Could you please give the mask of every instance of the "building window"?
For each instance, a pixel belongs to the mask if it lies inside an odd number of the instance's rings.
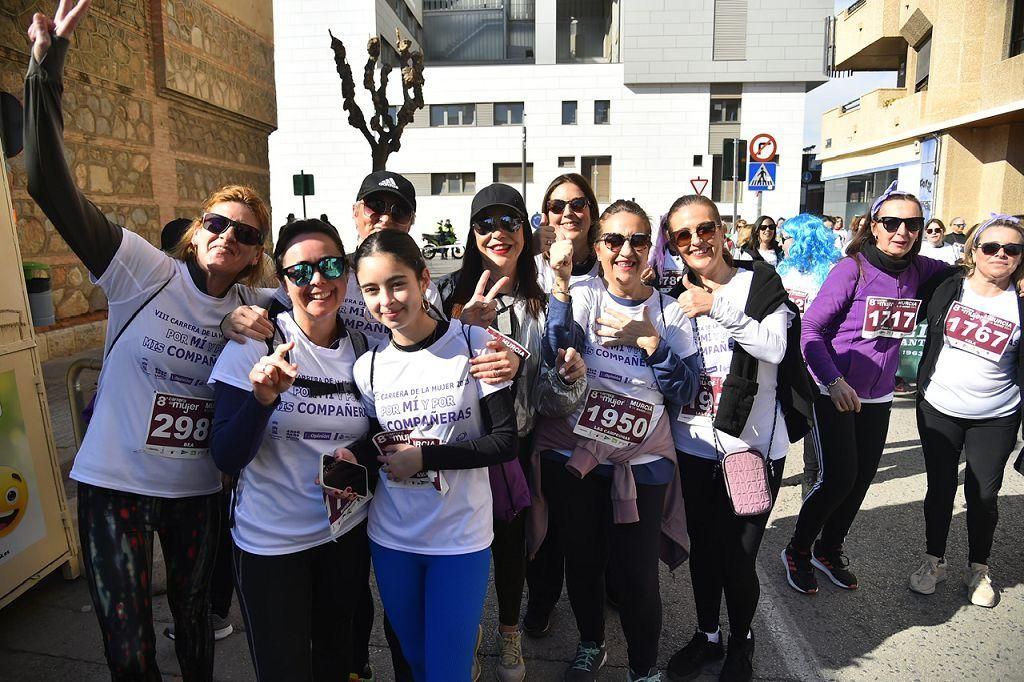
[[[710,123],[728,123],[740,121],[741,99],[737,98],[732,98],[728,99],[711,99],[710,106],[710,115],[709,119]]]
[[[622,3],[611,0],[556,0],[556,63],[576,62],[617,63],[620,57],[619,52],[619,5]]]
[[[1016,0],[1013,4],[1013,10],[1009,50],[1008,56],[1011,57],[1024,54],[1024,0]]]
[[[567,168],[571,169],[576,167],[575,156],[559,156],[558,159],[558,168]]]
[[[435,127],[460,126],[469,126],[474,125],[476,104],[451,104],[447,105],[430,105],[430,126]]]
[[[896,88],[906,88],[907,62],[907,51],[904,51],[900,57],[897,69],[897,75]]]
[[[494,118],[493,123],[495,126],[504,125],[521,125],[523,122],[524,106],[524,102],[508,102],[504,103],[494,103]]]
[[[594,124],[610,124],[610,100],[595,100],[594,105]]]
[[[535,39],[535,0],[422,0],[423,25],[427,43],[422,42],[425,60],[428,64],[447,63],[533,63]],[[389,0],[404,4],[406,0]]]
[[[575,125],[577,122],[577,101],[562,101],[562,125]]]
[[[439,195],[458,195],[475,194],[475,173],[469,172],[462,173],[431,173],[431,194],[436,196]]]
[[[915,92],[927,90],[930,66],[931,35],[929,35],[917,50],[917,66],[915,86]]]
[[[611,200],[611,156],[582,156],[581,161],[581,173],[590,183],[599,202],[607,202]]]
[[[693,160],[692,165],[695,167],[702,167],[703,163],[703,155],[693,155]]]
[[[520,161],[515,163],[497,163],[493,164],[493,181],[513,185],[522,184],[522,165]],[[533,164],[528,162],[526,172],[527,175],[526,182],[533,183]]]

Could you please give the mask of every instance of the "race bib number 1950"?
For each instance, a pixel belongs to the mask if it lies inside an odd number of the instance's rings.
[[[644,401],[619,394],[591,389],[581,414],[573,430],[578,435],[619,447],[641,444],[645,438],[653,420],[655,405]]]
[[[156,392],[154,396],[144,450],[149,453],[166,457],[185,459],[195,459],[207,455],[213,412],[213,400]]]
[[[947,313],[944,324],[944,336],[948,345],[997,363],[1005,351],[1016,330],[1016,324],[1002,318],[974,309],[959,302],[954,302]]]
[[[915,330],[918,313],[921,301],[917,299],[904,299],[876,296],[870,296],[866,298],[865,315],[862,331],[862,338],[869,339],[880,337],[895,338],[901,338],[911,335]]]

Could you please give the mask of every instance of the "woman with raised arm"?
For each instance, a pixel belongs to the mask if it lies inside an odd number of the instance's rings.
[[[78,482],[78,518],[83,564],[113,679],[158,679],[151,605],[151,563],[154,531],[159,535],[167,568],[167,592],[175,629],[175,651],[185,680],[210,680],[213,673],[213,635],[209,618],[209,587],[220,523],[221,476],[209,453],[214,388],[206,383],[224,341],[218,326],[222,317],[241,304],[254,302],[254,295],[244,285],[256,282],[270,222],[267,206],[251,188],[228,186],[210,196],[169,257],[137,235],[113,224],[78,191],[64,157],[62,99],[64,62],[74,28],[88,10],[89,1],[62,2],[54,19],[36,13],[28,32],[33,48],[25,88],[26,158],[29,192],[107,296],[109,307],[108,333],[95,410],[70,476]]]
[[[586,400],[569,418],[538,428],[534,460],[542,470],[547,502],[562,531],[568,591],[580,637],[574,660],[563,679],[571,681],[594,681],[607,658],[604,614],[606,570],[613,583],[610,592],[624,597],[618,605],[627,645],[628,681],[660,680],[657,663],[662,614],[659,587],[659,556],[673,569],[684,559],[687,542],[680,489],[666,403],[689,403],[697,393],[696,358],[691,329],[674,300],[642,282],[653,235],[648,215],[633,201],[617,200],[602,213],[595,247],[602,274],[571,285],[575,244],[570,238],[556,241],[549,254],[555,280],[551,295],[544,347],[548,358],[559,348],[573,347],[583,354],[591,372]]]
[[[542,250],[535,257],[542,290],[549,293],[554,282],[548,251],[555,240],[569,239],[573,242],[573,258],[571,278],[572,283],[597,275],[599,266],[595,253],[599,208],[594,192],[586,178],[576,173],[569,173],[558,176],[551,181],[542,198],[542,228],[538,230],[539,244],[534,245]]]
[[[1020,336],[1024,318],[1024,299],[1020,296],[1024,274],[1024,228],[1016,217],[996,215],[967,236],[963,267],[939,284],[926,301],[928,333],[919,367],[917,417],[928,481],[924,506],[926,549],[922,565],[908,578],[911,591],[931,595],[947,573],[945,554],[958,480],[961,453],[966,459],[964,491],[967,503],[968,566],[962,577],[970,603],[993,608],[999,599],[989,576],[988,562],[998,517],[998,496],[1004,470],[1016,441],[1021,418],[1021,403],[1024,381]]]
[[[698,355],[700,390],[692,400],[672,403],[669,411],[685,502],[686,518],[691,541],[690,571],[697,616],[696,631],[690,641],[673,655],[668,664],[669,680],[687,680],[700,675],[706,665],[725,656],[720,680],[751,680],[755,640],[751,627],[761,593],[755,563],[770,512],[780,485],[789,443],[801,437],[808,429],[810,389],[798,350],[799,316],[775,270],[763,262],[735,261],[727,254],[720,215],[713,200],[692,194],[678,198],[669,210],[666,227],[668,240],[684,259],[690,271],[679,287],[678,307],[691,321]],[[754,461],[762,473],[764,509],[738,513],[723,462],[729,454],[756,453]],[[724,645],[719,620],[723,595],[729,618],[728,649]]]
[[[793,536],[781,555],[789,585],[799,593],[817,593],[816,568],[842,589],[857,589],[858,582],[843,551],[843,544],[878,468],[886,440],[902,338],[914,332],[921,302],[918,291],[924,282],[947,269],[947,264],[920,256],[920,233],[924,223],[920,201],[914,195],[898,191],[894,181],[872,206],[869,228],[860,230],[846,251],[848,255],[833,268],[803,318],[802,349],[820,393],[814,402],[815,430],[820,460],[819,480],[804,500]]]

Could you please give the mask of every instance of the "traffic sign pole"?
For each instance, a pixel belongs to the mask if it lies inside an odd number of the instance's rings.
[[[732,230],[735,231],[735,226],[738,219],[737,213],[738,209],[738,195],[739,157],[740,139],[734,139],[733,148],[733,198],[732,221]]]

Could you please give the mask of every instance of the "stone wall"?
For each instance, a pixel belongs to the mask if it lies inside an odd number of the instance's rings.
[[[67,63],[64,94],[66,156],[78,187],[112,220],[158,245],[162,225],[176,217],[195,215],[208,193],[227,183],[248,183],[269,199],[268,135],[277,126],[272,34],[268,24],[271,0],[95,0],[88,16],[77,29]],[[42,346],[53,336],[47,355],[52,357],[102,343],[102,323],[95,318],[107,308],[103,292],[89,283],[88,273],[27,194],[23,159],[18,157],[9,161],[22,259],[50,263],[57,322],[55,329],[37,328]],[[0,4],[0,88],[21,97],[29,53],[25,32],[34,11],[52,13],[57,1],[7,0]],[[255,26],[247,24],[249,16],[260,17]]]

